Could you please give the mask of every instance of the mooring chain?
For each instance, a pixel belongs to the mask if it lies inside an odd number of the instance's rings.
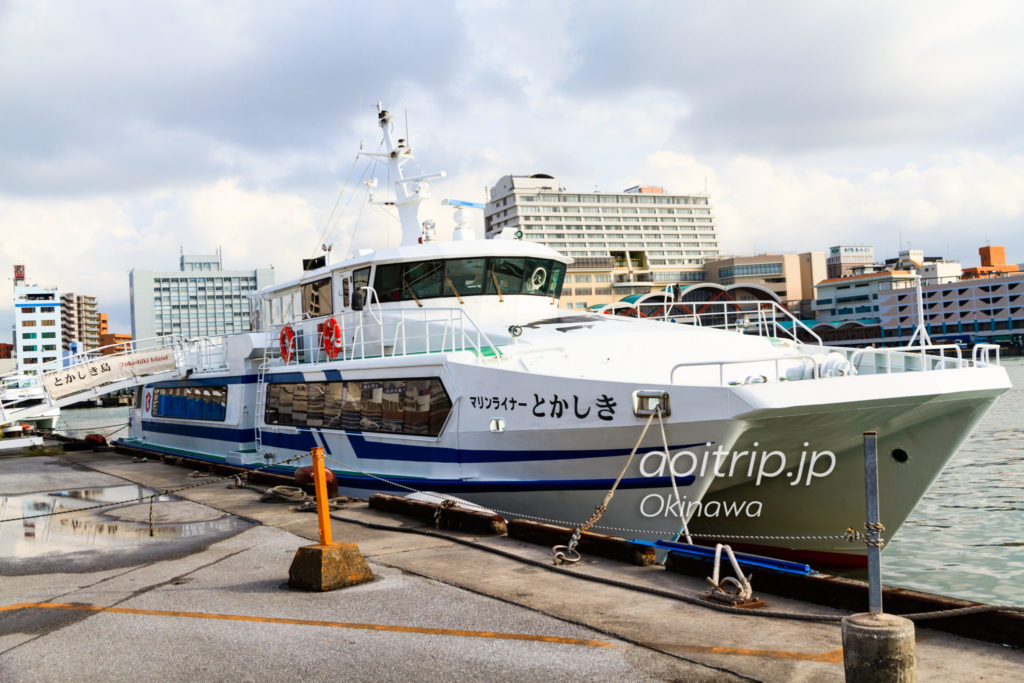
[[[557,565],[562,564],[573,564],[581,561],[581,555],[576,549],[583,533],[589,531],[600,518],[607,508],[607,498],[606,502],[595,507],[595,511],[587,521],[575,529],[567,545],[557,545],[552,548],[553,558],[553,563]]]
[[[847,529],[844,535],[845,540],[852,543],[859,541],[863,542],[868,547],[875,547],[880,548],[884,547],[885,541],[881,534],[885,529],[884,524],[867,522],[863,525],[868,532],[862,533],[855,530],[851,527]]]
[[[613,497],[619,484],[624,476],[641,444],[655,416],[660,414],[660,407],[651,413],[638,439],[617,478],[607,493],[602,503],[596,507],[595,511],[585,523],[576,529],[568,544],[564,546],[558,544],[552,548],[553,561],[555,565],[580,562],[581,557],[576,548],[582,534],[594,526],[604,513]]]

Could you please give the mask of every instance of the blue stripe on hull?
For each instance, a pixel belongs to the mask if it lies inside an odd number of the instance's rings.
[[[322,430],[314,430],[320,434],[325,446],[329,436],[344,434],[359,459],[417,462],[460,463],[460,453],[458,449],[432,445],[368,440],[362,433],[334,431],[325,434]],[[520,450],[514,451],[461,449],[461,464],[474,464],[528,461],[543,461],[628,456],[632,449],[556,450]],[[195,424],[143,421],[143,430],[238,443],[255,441],[254,430],[229,428]],[[291,434],[263,430],[262,443],[267,446],[300,451],[321,445],[315,437],[313,430],[300,428],[297,433]],[[703,445],[707,442],[670,446],[670,452]]]
[[[616,481],[612,478],[566,480],[562,479],[515,481],[472,481],[415,477],[393,477],[393,481],[386,482],[379,479],[334,470],[340,487],[370,491],[391,491],[408,492],[409,488],[417,490],[427,490],[454,494],[562,491],[580,491],[584,490],[607,491]],[[670,477],[623,478],[617,487],[622,490],[671,487]],[[247,469],[259,469],[265,472],[290,476],[294,473],[294,467],[239,465]],[[181,451],[148,444],[130,443],[132,448],[160,453],[171,453],[182,456]],[[224,465],[224,460],[213,456],[205,457],[201,454],[192,454],[183,456]],[[684,477],[676,477],[676,485],[681,486],[690,486],[696,478],[691,475]]]

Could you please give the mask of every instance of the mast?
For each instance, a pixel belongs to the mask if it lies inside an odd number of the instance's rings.
[[[394,179],[395,201],[375,201],[371,192],[370,202],[380,205],[397,207],[402,233],[401,246],[419,243],[428,229],[432,235],[434,222],[428,218],[421,224],[419,216],[419,206],[422,201],[431,197],[429,180],[446,177],[444,171],[416,176],[405,177],[403,166],[414,158],[406,138],[393,139],[392,115],[378,102],[378,123],[382,131],[385,149],[385,153],[375,153],[361,152],[362,156],[382,159],[388,166],[388,177]],[[371,183],[371,188],[376,186],[376,179]]]

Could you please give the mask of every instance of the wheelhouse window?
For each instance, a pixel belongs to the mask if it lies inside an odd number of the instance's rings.
[[[553,297],[560,297],[566,269],[565,264],[548,259],[513,257],[455,259],[406,263],[383,264],[377,267],[374,279],[374,288],[382,302],[418,300],[427,298],[459,296],[524,294]]]
[[[227,394],[227,386],[221,386],[197,386],[158,388],[154,389],[152,414],[156,417],[218,421],[226,420]]]
[[[267,389],[264,420],[267,425],[280,425],[353,431],[438,436],[451,409],[451,402],[439,378],[415,378],[417,379],[289,383],[271,383]]]
[[[333,314],[332,297],[332,282],[330,277],[303,284],[301,289],[302,303],[302,311],[309,317],[319,317]]]

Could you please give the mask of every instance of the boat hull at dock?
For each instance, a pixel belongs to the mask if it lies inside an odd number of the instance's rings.
[[[427,490],[473,502],[512,519],[522,517],[572,526],[584,523],[613,487],[615,495],[596,528],[607,533],[648,538],[674,536],[680,525],[680,502],[699,501],[711,483],[711,473],[670,478],[663,454],[662,421],[633,413],[633,394],[653,385],[590,379],[540,376],[512,367],[514,362],[498,358],[482,364],[455,353],[382,361],[280,368],[265,374],[262,392],[244,375],[212,375],[146,386],[132,421],[139,426],[125,443],[133,448],[249,468],[264,468],[284,475],[310,463],[309,449],[322,446],[328,466],[336,473],[341,493],[363,497],[375,492],[406,493]],[[663,421],[669,452],[715,444],[731,447],[739,424],[713,407],[729,400],[729,388],[663,387],[678,410]],[[161,415],[166,396],[224,386],[229,404],[222,422]],[[437,435],[401,433],[413,421],[415,404],[425,396],[403,398],[406,411],[398,410],[398,394],[433,378],[429,424]],[[336,428],[345,424],[361,426],[363,430]],[[442,389],[448,400],[438,409]]]
[[[847,528],[862,532],[865,517],[863,431],[878,433],[880,515],[890,540],[996,398],[1010,386],[1001,367],[977,368],[972,374],[945,371],[841,378],[834,378],[843,395],[860,393],[859,400],[820,405],[767,407],[742,416],[746,428],[737,439],[733,452],[754,451],[760,458],[751,477],[749,468],[736,468],[731,475],[725,465],[712,483],[702,505],[691,518],[691,529],[706,541],[720,541],[780,557],[801,559],[829,566],[865,566],[866,556],[864,544],[843,539]],[[759,516],[710,517],[704,513],[750,503],[760,501]],[[897,381],[903,384],[903,396],[893,397],[886,384]],[[754,386],[747,392],[752,404],[759,403],[748,394],[763,389]],[[771,452],[785,453],[785,466],[780,468],[783,459]]]

